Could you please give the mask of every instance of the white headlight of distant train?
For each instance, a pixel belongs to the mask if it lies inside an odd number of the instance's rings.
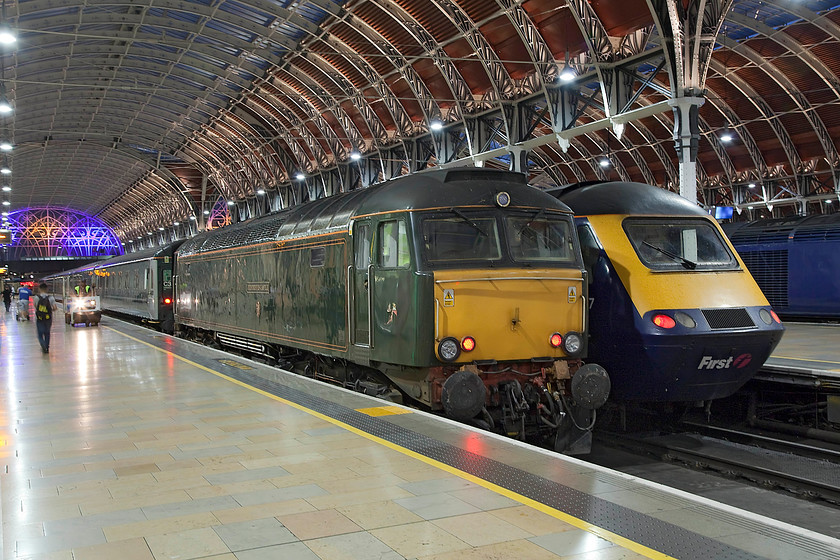
[[[438,354],[441,359],[446,362],[454,362],[459,357],[461,350],[459,341],[455,338],[451,337],[447,337],[440,341],[438,348]]]

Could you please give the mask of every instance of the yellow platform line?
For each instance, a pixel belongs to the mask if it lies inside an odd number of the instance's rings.
[[[673,557],[640,544],[627,538],[595,525],[466,472],[413,451],[306,407],[247,384],[217,371],[110,327],[103,327],[123,336],[225,380],[309,414],[379,444],[473,483],[544,513],[620,546],[654,560],[678,560]]]
[[[840,361],[836,361],[822,360],[810,358],[800,358],[783,356],[775,355],[771,355],[770,358],[782,359],[798,361],[811,362],[821,363],[834,364],[840,365]]]

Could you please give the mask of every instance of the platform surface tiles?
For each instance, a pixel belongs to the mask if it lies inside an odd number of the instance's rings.
[[[820,324],[785,322],[785,332],[779,344],[765,364],[764,370],[810,374],[822,377],[840,379],[840,325],[828,323]]]
[[[217,560],[461,559],[574,560],[689,559],[840,559],[840,543],[835,539],[505,439],[324,384],[106,317],[99,328],[74,328],[55,323],[50,354],[41,354],[33,323],[17,323],[9,313],[0,321],[0,466],[3,558],[41,560],[150,560],[207,558]]]

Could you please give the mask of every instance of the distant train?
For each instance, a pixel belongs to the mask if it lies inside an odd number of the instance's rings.
[[[92,286],[96,301],[104,310],[133,318],[157,327],[170,334],[174,332],[173,297],[172,282],[175,250],[184,241],[179,241],[164,246],[131,253],[50,276],[44,280],[52,284],[52,292],[58,294],[73,294],[74,288],[83,278]],[[64,295],[67,322],[78,322],[73,312],[73,298]]]
[[[731,395],[753,376],[781,339],[784,327],[748,271],[747,267],[722,233],[718,224],[700,208],[674,193],[649,185],[625,182],[603,182],[549,191],[574,211],[589,284],[590,312],[588,359],[604,366],[610,372],[613,400],[654,402],[707,401]]]
[[[723,228],[746,264],[767,298],[781,316],[795,318],[840,319],[840,212],[836,214],[781,218],[748,222],[724,223]]]

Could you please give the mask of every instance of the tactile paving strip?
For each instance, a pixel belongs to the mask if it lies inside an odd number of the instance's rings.
[[[325,399],[261,376],[256,372],[231,369],[224,374],[241,382],[330,417],[370,434],[465,472],[616,534],[649,548],[673,557],[685,560],[748,560],[765,558],[686,529],[494,460],[437,440],[378,418],[367,415]],[[840,551],[827,544],[809,541],[809,551],[821,558],[840,559]],[[198,363],[207,362],[207,368],[214,365],[212,359],[195,352],[192,348],[184,348]],[[165,351],[172,351],[172,344],[166,344]],[[156,341],[155,346],[164,346]]]

